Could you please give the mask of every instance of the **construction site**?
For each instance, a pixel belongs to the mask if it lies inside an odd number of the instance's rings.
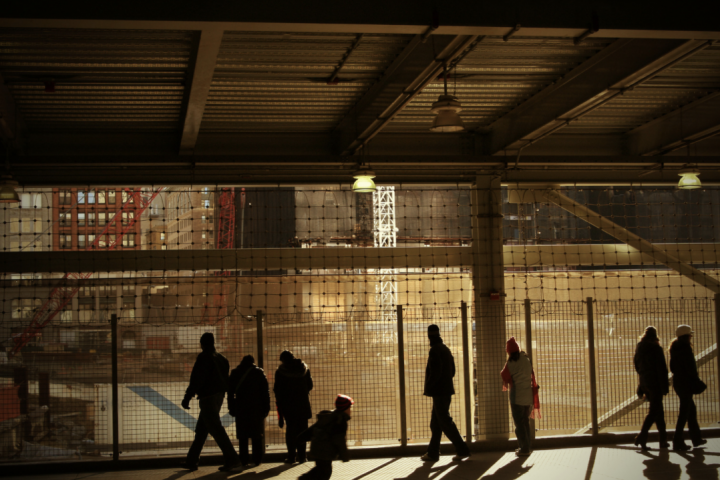
[[[284,21],[148,20],[36,18],[20,10],[17,17],[0,18],[0,120],[5,168],[0,195],[0,284],[3,305],[0,323],[0,464],[19,465],[184,456],[193,439],[199,407],[180,407],[204,333],[211,332],[233,369],[250,353],[268,377],[272,408],[264,424],[268,452],[285,450],[285,430],[279,427],[273,389],[280,353],[288,349],[308,365],[315,385],[309,395],[313,414],[330,408],[338,392],[356,400],[347,438],[351,449],[410,447],[429,442],[432,399],[422,395],[429,349],[427,326],[437,324],[457,367],[450,414],[470,445],[496,446],[515,437],[513,419],[499,373],[507,360],[504,343],[513,335],[532,361],[540,388],[541,417],[531,423],[537,438],[590,439],[640,430],[648,404],[638,397],[633,355],[644,328],[656,326],[665,355],[679,324],[692,326],[695,361],[708,390],[695,398],[700,427],[711,432],[720,420],[720,279],[720,34],[715,27],[672,28],[641,19],[638,26],[588,31],[578,16],[561,28],[540,11],[532,29],[506,22],[482,26],[465,14],[431,28],[418,19],[350,22],[327,13],[323,23],[302,15]],[[664,403],[668,429],[674,425],[680,404],[672,389]],[[220,417],[236,447],[234,421],[224,403]],[[204,451],[218,455],[216,443],[209,439]]]

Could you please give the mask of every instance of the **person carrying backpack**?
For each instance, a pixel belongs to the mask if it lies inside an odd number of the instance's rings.
[[[248,354],[232,372],[229,379],[228,400],[229,414],[235,418],[236,432],[239,443],[239,450],[240,460],[243,466],[247,466],[249,462],[248,440],[252,440],[252,462],[257,466],[261,465],[264,452],[264,422],[269,413],[270,407],[270,399],[268,382],[263,370],[255,365],[253,356]]]
[[[352,413],[353,399],[347,395],[338,394],[335,401],[335,411],[325,410],[318,413],[316,423],[299,435],[298,440],[306,442],[311,440],[310,455],[315,461],[315,467],[298,478],[305,480],[330,480],[332,473],[332,461],[339,457],[344,462],[349,462],[349,452],[347,446],[346,439],[348,424]]]

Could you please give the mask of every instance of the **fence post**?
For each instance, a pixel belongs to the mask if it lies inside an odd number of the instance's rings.
[[[715,317],[715,322],[716,334],[715,338],[716,344],[716,350],[720,348],[720,294],[716,293],[714,297]],[[716,377],[720,376],[720,355],[716,355],[717,366]],[[720,394],[720,381],[716,382]]]
[[[593,297],[587,297],[587,317],[588,339],[589,378],[590,380],[590,393],[592,432],[593,437],[599,434],[597,407],[596,380],[595,356],[593,302]]]
[[[112,313],[111,318],[111,354],[112,376],[112,402],[113,406],[112,415],[112,424],[113,432],[112,436],[113,446],[113,462],[119,462],[119,414],[118,410],[119,406],[118,393],[118,348],[117,315]]]
[[[402,447],[406,447],[408,439],[407,428],[406,388],[405,375],[405,352],[403,310],[402,305],[397,305],[397,322],[398,344],[398,376],[399,384],[400,406],[400,442]]]
[[[462,337],[463,343],[463,358],[465,401],[465,413],[466,441],[470,444],[473,440],[474,429],[473,428],[474,420],[472,415],[474,394],[472,387],[472,371],[471,367],[472,355],[472,346],[469,340],[467,303],[462,300],[461,305]]]
[[[534,367],[533,359],[532,340],[532,327],[531,323],[532,319],[531,302],[529,298],[524,299],[525,333],[525,351]],[[536,431],[534,418],[530,418],[529,422],[530,428],[531,439],[535,439],[535,435]]]
[[[256,310],[256,322],[257,344],[257,353],[258,351],[257,366],[260,368],[264,369],[264,354],[263,331],[263,314],[262,310]]]

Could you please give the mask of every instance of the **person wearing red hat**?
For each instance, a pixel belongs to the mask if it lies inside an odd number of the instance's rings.
[[[515,426],[516,437],[520,448],[515,451],[517,456],[527,456],[531,454],[531,432],[529,419],[534,417],[534,412],[537,408],[539,417],[539,401],[537,393],[538,388],[530,359],[525,352],[521,351],[516,339],[512,337],[506,342],[506,351],[508,355],[508,359],[501,373],[503,384],[503,391],[510,390],[510,400],[511,410]]]
[[[306,442],[311,440],[310,453],[315,461],[315,467],[299,477],[305,480],[329,480],[332,474],[332,461],[339,457],[345,462],[349,462],[349,452],[347,446],[346,439],[348,424],[352,414],[353,399],[346,395],[338,394],[335,400],[335,411],[325,410],[318,413],[316,423],[299,435],[298,440]]]

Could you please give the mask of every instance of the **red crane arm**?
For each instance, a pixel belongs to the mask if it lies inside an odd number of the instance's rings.
[[[48,299],[35,313],[30,323],[19,336],[15,338],[15,344],[13,348],[8,354],[8,358],[12,358],[24,347],[47,325],[56,317],[78,292],[83,281],[91,277],[93,273],[66,273],[57,285],[52,290]],[[126,233],[132,229],[143,213],[157,196],[165,187],[161,187],[151,192],[142,192],[137,189],[124,188],[124,192],[128,192],[128,198],[99,235],[97,235],[93,243],[88,246],[86,250],[96,249],[100,241],[107,233],[112,225],[117,223],[118,218],[123,218],[120,213],[134,211],[133,217],[128,219],[127,224],[117,236],[115,241],[107,246],[109,250],[115,249],[118,243]],[[72,284],[67,280],[75,280]]]

